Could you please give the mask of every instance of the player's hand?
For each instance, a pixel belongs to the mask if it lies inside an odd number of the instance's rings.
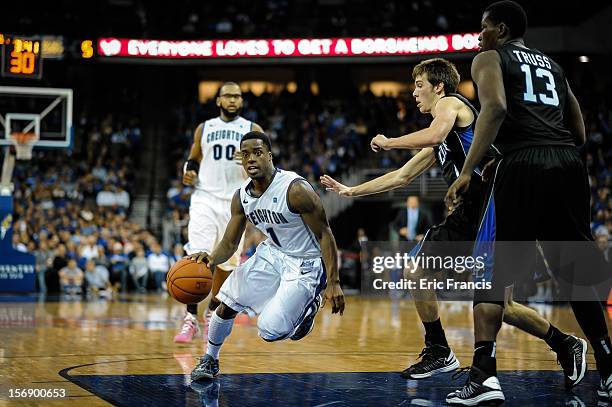
[[[352,196],[352,192],[351,188],[337,181],[333,178],[327,175],[322,175],[320,179],[321,184],[325,187],[327,191],[335,192],[341,196]]]
[[[198,178],[198,174],[194,171],[192,170],[188,170],[190,171],[186,171],[183,175],[183,179],[182,181],[184,185],[191,186],[195,186],[196,183]]]
[[[239,151],[235,151],[233,155],[233,160],[237,165],[241,165],[242,167],[242,153]]]
[[[328,283],[323,300],[322,308],[329,301],[332,305],[332,314],[338,313],[343,314],[345,307],[344,295],[339,282],[334,283]]]
[[[382,134],[378,134],[372,139],[370,144],[371,148],[374,152],[378,152],[382,150],[389,150],[388,144],[389,140],[387,137]]]
[[[494,172],[495,168],[495,164],[497,163],[496,159],[491,159],[484,167],[482,170],[481,175],[483,181],[486,182],[488,181]]]
[[[185,256],[196,263],[203,263],[207,265],[211,270],[212,271],[214,271],[214,265],[211,259],[209,254],[205,252],[199,252],[189,255]]]
[[[464,195],[470,185],[471,175],[466,175],[461,173],[457,179],[453,183],[449,188],[445,197],[445,202],[450,212],[462,201],[462,195]]]

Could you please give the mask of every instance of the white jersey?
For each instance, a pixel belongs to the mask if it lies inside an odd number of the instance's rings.
[[[286,254],[297,257],[308,258],[321,257],[321,251],[319,243],[313,233],[304,222],[300,214],[295,213],[290,210],[287,199],[290,185],[297,181],[307,182],[304,178],[291,171],[276,170],[273,180],[264,193],[258,198],[251,196],[248,191],[250,189],[251,179],[244,183],[240,189],[240,200],[247,219],[257,228],[268,237],[266,242]]]
[[[240,149],[240,142],[243,136],[252,130],[252,122],[238,116],[233,120],[227,123],[219,117],[204,122],[201,141],[202,158],[198,175],[198,181],[191,199],[191,203],[206,203],[208,196],[212,195],[219,199],[231,201],[233,195],[247,177],[241,165],[233,161],[233,154]]]

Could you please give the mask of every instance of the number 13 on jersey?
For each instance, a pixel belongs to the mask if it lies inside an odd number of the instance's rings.
[[[539,93],[537,96],[534,92],[534,88],[532,76],[531,66],[527,64],[521,64],[521,71],[525,74],[526,90],[523,95],[525,101],[537,103],[538,96],[541,103],[548,105],[555,106],[560,105],[553,74],[548,70],[541,68],[534,69],[536,77],[544,80],[545,82],[546,90],[551,94]]]

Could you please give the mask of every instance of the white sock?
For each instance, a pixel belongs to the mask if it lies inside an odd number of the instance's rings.
[[[219,317],[216,312],[211,315],[208,332],[208,342],[206,354],[211,355],[216,361],[219,357],[219,353],[225,339],[230,335],[234,322],[234,318],[226,320]]]

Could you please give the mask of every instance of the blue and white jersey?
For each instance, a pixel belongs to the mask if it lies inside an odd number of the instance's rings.
[[[465,127],[454,126],[449,133],[442,144],[434,147],[435,156],[438,164],[442,170],[443,177],[449,186],[455,181],[461,171],[463,166],[473,139],[475,124],[478,116],[478,112],[474,107],[466,98],[459,94],[453,93],[449,93],[446,97],[455,97],[461,101],[473,111],[474,118],[471,124]],[[480,176],[480,168],[494,157],[500,157],[499,152],[495,146],[491,147],[481,162],[479,167],[474,170],[475,175]]]
[[[277,169],[272,182],[260,197],[255,197],[250,194],[252,183],[250,179],[244,183],[240,189],[240,200],[247,219],[258,229],[268,237],[266,242],[288,255],[303,258],[314,258],[321,257],[321,248],[314,234],[305,223],[300,214],[293,212],[288,206],[288,192],[291,185],[295,182],[304,182],[310,186],[304,178],[293,172]]]

